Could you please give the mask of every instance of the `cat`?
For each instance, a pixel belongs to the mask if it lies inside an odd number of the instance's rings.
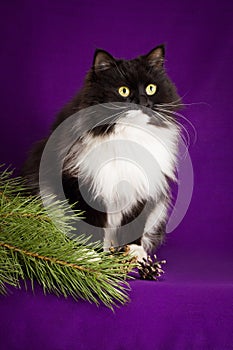
[[[78,225],[84,224],[84,228],[90,227],[88,234],[94,234],[103,241],[104,249],[108,250],[111,246],[123,246],[127,244],[132,254],[136,256],[139,261],[158,248],[160,244],[164,241],[168,216],[168,208],[171,201],[170,188],[170,182],[175,180],[175,177],[180,129],[176,119],[176,111],[181,105],[181,99],[174,84],[167,75],[164,65],[165,53],[165,45],[159,45],[146,54],[130,60],[117,59],[105,50],[99,49],[95,51],[93,62],[80,91],[62,110],[52,126],[51,134],[73,115],[77,114],[77,119],[72,128],[79,136],[75,143],[63,157],[62,183],[65,194],[70,203],[77,203],[77,208],[85,211],[85,219]],[[49,137],[34,146],[24,166],[23,174],[31,188],[32,193],[39,194],[39,179],[38,174],[42,154]],[[62,146],[67,134],[63,131],[60,144],[53,152],[55,158]],[[95,108],[98,104],[107,113],[112,113],[113,118],[100,113],[95,113]],[[94,110],[79,117],[79,112],[87,110],[93,106]],[[148,167],[149,174],[143,176],[144,167]],[[118,158],[117,154],[122,156],[127,159]],[[81,225],[78,231],[82,232]],[[110,161],[105,165],[106,159]]]

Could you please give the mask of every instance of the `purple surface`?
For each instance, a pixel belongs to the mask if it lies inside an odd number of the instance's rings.
[[[9,297],[1,297],[0,349],[160,349],[219,349],[233,349],[232,286],[232,245],[233,241],[232,226],[232,117],[231,113],[232,89],[231,75],[232,71],[232,2],[225,0],[216,5],[213,1],[159,1],[117,3],[113,1],[96,2],[92,1],[32,1],[26,0],[1,3],[1,108],[1,161],[19,167],[32,143],[45,135],[56,113],[81,85],[83,78],[91,63],[94,49],[100,47],[110,51],[114,56],[129,58],[148,52],[151,48],[163,42],[167,43],[167,59],[166,66],[171,77],[176,83],[185,103],[203,103],[190,106],[183,112],[195,126],[198,136],[196,144],[191,146],[190,151],[194,169],[194,192],[190,207],[180,226],[169,235],[166,245],[159,250],[159,257],[168,259],[164,280],[158,283],[135,281],[131,283],[131,303],[123,307],[114,314],[103,306],[97,309],[94,305],[50,296],[44,297],[39,287],[34,297],[30,292],[14,290]]]

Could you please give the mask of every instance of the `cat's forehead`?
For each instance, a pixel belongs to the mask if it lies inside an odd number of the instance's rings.
[[[118,63],[118,66],[127,70],[140,69],[147,69],[147,71],[150,66],[149,66],[148,62],[147,62],[141,58],[134,58],[136,59],[126,60],[118,60],[117,65]]]
[[[145,81],[149,80],[153,77],[155,77],[158,75],[158,71],[154,70],[147,61],[142,58],[134,58],[136,59],[126,60],[119,60],[117,63],[116,71],[118,70],[119,75],[122,72],[127,79],[137,81]]]

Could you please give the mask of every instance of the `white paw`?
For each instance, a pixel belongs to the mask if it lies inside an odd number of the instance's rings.
[[[135,244],[130,244],[132,245],[128,245],[129,249],[129,253],[133,256],[137,257],[138,262],[139,261],[143,261],[143,258],[147,259],[147,254],[143,247]]]

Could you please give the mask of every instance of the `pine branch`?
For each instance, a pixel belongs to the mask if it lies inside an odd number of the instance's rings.
[[[58,295],[71,296],[76,299],[81,298],[97,304],[101,301],[110,308],[120,303],[122,304],[129,300],[127,292],[129,286],[126,280],[128,273],[137,265],[132,257],[122,254],[114,255],[100,251],[102,246],[99,242],[91,243],[89,238],[83,235],[75,239],[70,239],[73,231],[73,221],[82,216],[81,212],[76,213],[76,217],[68,215],[67,210],[62,202],[57,202],[49,208],[60,225],[59,229],[48,215],[39,198],[35,197],[25,197],[23,193],[25,189],[21,178],[11,178],[12,172],[5,170],[0,173],[0,293],[6,293],[6,283],[20,288],[20,280],[30,280],[32,289],[35,281],[42,285],[44,292],[53,292]]]
[[[51,257],[45,256],[43,256],[37,253],[35,253],[18,248],[14,246],[10,245],[6,243],[0,242],[0,246],[8,249],[18,253],[32,257],[36,257],[36,258],[47,262],[54,263],[61,265],[67,266],[76,269],[87,272],[96,272],[89,269],[78,265],[73,263],[69,263],[65,261],[56,259]]]

